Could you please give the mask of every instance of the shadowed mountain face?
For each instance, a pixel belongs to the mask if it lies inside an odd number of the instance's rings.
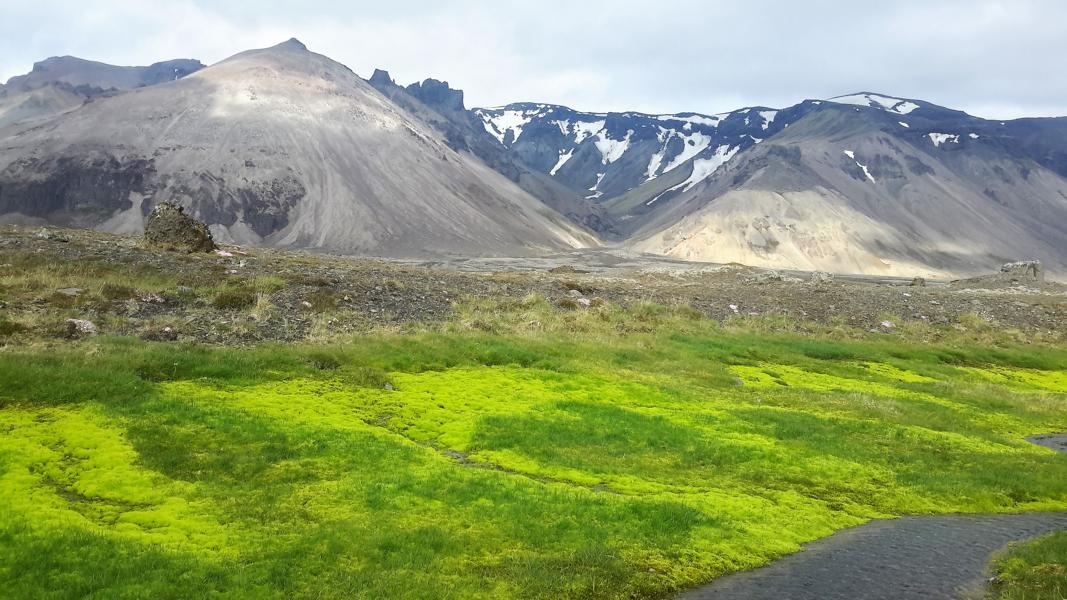
[[[0,127],[41,120],[76,108],[89,99],[123,90],[153,85],[182,78],[203,68],[203,64],[196,60],[181,59],[162,62],[148,66],[128,67],[110,65],[68,56],[50,58],[35,64],[33,70],[28,74],[11,78],[6,85],[0,85]]]
[[[402,256],[455,253],[472,254],[513,254],[566,249],[595,242],[594,238],[471,156],[453,151],[438,132],[420,122],[340,64],[309,51],[293,39],[270,49],[248,51],[181,79],[102,98],[18,134],[0,134],[0,213],[7,213],[7,220],[46,221],[96,227],[108,231],[140,232],[145,215],[157,201],[170,200],[183,205],[211,226],[217,240],[290,247],[320,248],[341,252]]]

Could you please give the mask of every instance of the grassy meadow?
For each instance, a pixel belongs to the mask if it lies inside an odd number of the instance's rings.
[[[961,335],[924,345],[921,331],[884,335],[816,328],[788,333],[760,318],[717,323],[683,307],[601,305],[573,312],[535,298],[467,301],[448,322],[321,344],[267,345],[239,348],[109,337],[8,347],[0,352],[0,587],[11,598],[662,598],[720,575],[763,564],[812,540],[872,518],[908,514],[1067,510],[1067,459],[1024,441],[1028,435],[1067,430],[1067,349],[1050,345],[1019,346]]]

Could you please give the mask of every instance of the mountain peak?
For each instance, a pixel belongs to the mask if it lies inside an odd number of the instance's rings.
[[[294,37],[273,47],[274,49],[298,51],[308,51],[307,46],[297,39]]]
[[[395,84],[389,72],[380,68],[376,68],[368,81],[373,84]]]
[[[407,91],[424,103],[438,109],[444,109],[458,111],[465,111],[463,91],[451,88],[447,82],[429,78],[422,82],[409,85]]]

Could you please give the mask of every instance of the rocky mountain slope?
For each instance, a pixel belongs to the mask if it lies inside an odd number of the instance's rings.
[[[138,232],[150,207],[163,199],[178,202],[208,224],[218,241],[379,255],[418,256],[432,254],[510,254],[565,249],[596,243],[595,237],[555,212],[471,155],[454,151],[440,135],[343,66],[292,40],[271,48],[245,52],[181,79],[101,98],[26,130],[0,129],[0,211],[9,222],[44,220],[117,232]]]
[[[928,104],[864,94],[822,104],[781,133],[743,152],[661,211],[641,220],[632,243],[636,249],[690,259],[733,261],[764,266],[879,274],[959,275],[988,271],[992,265],[1022,257],[1042,259],[1053,272],[1067,272],[1067,180],[1056,169],[1055,159],[1040,161],[1041,147],[1023,142],[1014,132],[1021,124],[986,121]]]
[[[450,88],[447,82],[429,79],[403,87],[396,84],[387,72],[379,68],[367,82],[413,115],[440,132],[450,147],[457,151],[470,153],[549,206],[574,221],[602,235],[611,236],[615,234],[615,225],[602,204],[585,198],[548,175],[528,166],[514,153],[484,130],[479,119],[465,107],[463,91]]]
[[[716,115],[689,114],[651,115],[640,113],[587,113],[556,105],[520,103],[492,109],[477,108],[472,111],[488,134],[510,150],[525,165],[558,181],[584,197],[602,202],[613,216],[625,219],[637,207],[655,202],[690,188],[736,154],[778,133],[810,110],[810,104],[802,104],[783,111],[760,107],[748,108]]]
[[[30,73],[12,78],[5,84],[0,86],[0,127],[43,119],[76,108],[89,99],[118,91],[147,86],[182,78],[203,68],[203,64],[196,60],[181,59],[162,62],[147,66],[129,67],[110,65],[69,56],[55,57],[36,63]]]
[[[115,67],[68,57],[48,59],[0,88],[0,222],[49,222],[123,232],[138,232],[149,209],[158,201],[174,200],[208,223],[221,242],[329,249],[337,252],[412,256],[432,254],[502,255],[566,249],[599,243],[594,235],[628,249],[688,259],[772,267],[888,275],[960,276],[989,271],[1016,259],[1042,259],[1055,277],[1067,270],[1067,118],[989,121],[922,101],[865,92],[778,109],[754,107],[718,114],[587,113],[552,104],[517,103],[498,108],[466,108],[463,92],[433,78],[402,87],[380,69],[365,81],[337,62],[312,53],[294,40],[273,48],[243,53],[206,69],[196,61],[171,61],[147,67]]]

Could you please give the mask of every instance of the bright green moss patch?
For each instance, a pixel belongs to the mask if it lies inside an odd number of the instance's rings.
[[[364,339],[352,345],[317,348],[267,346],[237,350],[99,341],[86,351],[0,353],[0,571],[4,593],[21,598],[125,597],[342,598],[662,597],[722,574],[763,564],[810,541],[873,517],[925,513],[1067,509],[1067,460],[1024,441],[1027,435],[1067,430],[1067,396],[1061,386],[1067,354],[1054,350],[942,348],[729,333],[667,321],[661,330],[585,339],[563,335],[484,336],[459,333]],[[643,311],[639,323],[680,315]]]
[[[34,525],[58,528],[74,527],[88,531],[109,531],[117,535],[166,547],[194,546],[200,550],[219,551],[225,547],[225,538],[211,516],[193,499],[195,492],[190,486],[168,480],[136,465],[138,455],[123,438],[121,430],[108,423],[93,409],[78,410],[0,411],[0,428],[5,432],[0,441],[0,452],[4,458],[4,470],[0,483],[0,504],[23,519],[31,518]]]
[[[1061,393],[1067,393],[1067,371],[1047,371],[1032,369],[992,368],[982,368],[960,367],[962,371],[993,383],[1015,385],[1024,388],[1038,389]]]

